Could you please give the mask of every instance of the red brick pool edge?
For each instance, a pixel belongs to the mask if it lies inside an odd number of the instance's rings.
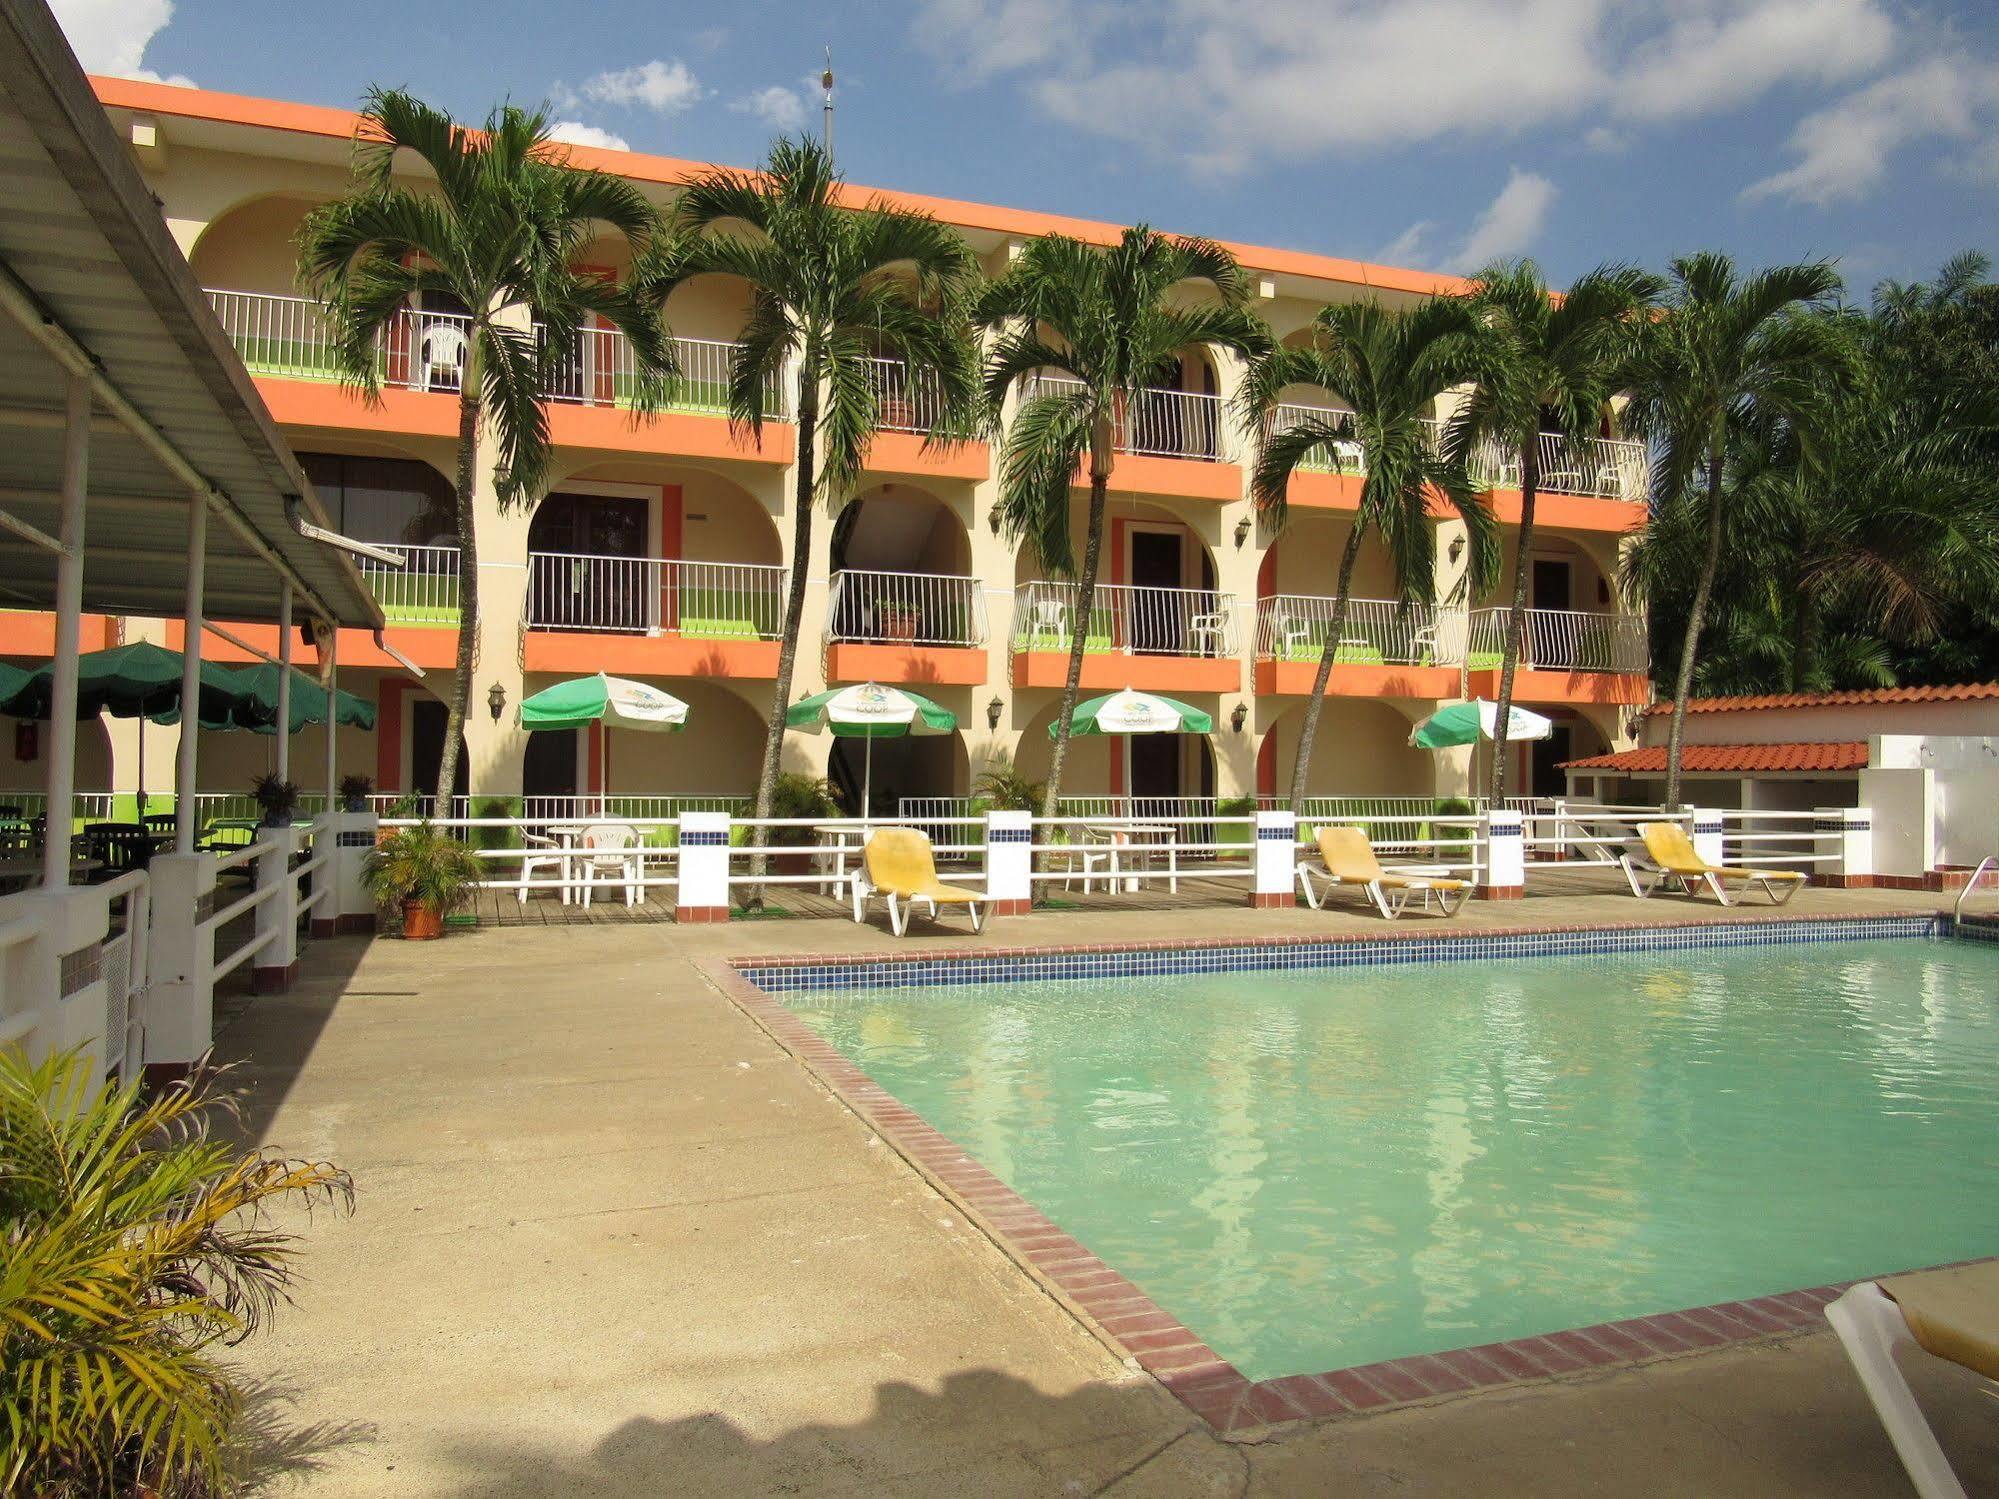
[[[1591,1374],[1812,1331],[1824,1326],[1823,1310],[1851,1281],[1330,1371],[1251,1381],[1167,1311],[871,1078],[776,998],[745,978],[740,970],[817,963],[908,962],[914,955],[904,952],[810,956],[786,955],[707,960],[698,964],[711,982],[916,1168],[973,1223],[1118,1354],[1143,1369],[1217,1432],[1234,1433],[1276,1423],[1333,1418],[1430,1402],[1473,1392]],[[966,957],[1211,946],[1184,942],[967,950]],[[1565,929],[1540,926],[1507,929],[1506,936]]]

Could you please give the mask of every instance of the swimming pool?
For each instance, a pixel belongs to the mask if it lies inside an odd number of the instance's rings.
[[[1353,967],[794,990],[777,996],[819,1035],[1253,1379],[1337,1369],[1999,1252],[1999,945],[1898,939]]]

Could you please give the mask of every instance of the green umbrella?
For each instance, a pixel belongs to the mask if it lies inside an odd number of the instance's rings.
[[[78,656],[78,719],[88,719],[106,711],[117,717],[145,717],[161,723],[179,722],[184,655],[149,642],[136,642]],[[203,728],[221,729],[235,726],[243,695],[232,671],[205,660],[199,670],[198,721]],[[51,715],[54,671],[52,661],[33,672],[7,705],[12,716],[46,720]]]
[[[12,705],[14,699],[26,685],[30,678],[30,673],[0,661],[0,713],[12,716],[25,716],[16,713]]]
[[[1497,737],[1497,705],[1487,700],[1477,699],[1441,708],[1417,725],[1408,740],[1411,745],[1432,750],[1474,744],[1481,738],[1492,740]],[[1553,732],[1553,724],[1549,719],[1516,706],[1510,709],[1506,738],[1510,741],[1546,739]]]
[[[270,662],[260,662],[231,674],[242,698],[229,726],[269,735],[276,733],[280,676],[285,669]],[[291,684],[287,733],[296,733],[308,725],[326,722],[328,691],[293,672]],[[337,723],[371,731],[376,726],[375,706],[352,694],[336,689],[334,699]]]
[[[1202,710],[1163,695],[1141,692],[1127,688],[1077,704],[1071,719],[1071,737],[1152,733],[1182,733],[1205,734],[1213,732],[1213,716]],[[1125,798],[1132,802],[1130,756],[1125,757]],[[1058,737],[1059,718],[1049,725],[1049,738]]]
[[[827,729],[837,737],[859,737],[866,740],[862,813],[864,821],[871,812],[872,741],[878,737],[929,736],[950,733],[956,726],[955,714],[933,701],[907,690],[871,682],[827,690],[807,697],[787,709],[786,726],[812,733]]]
[[[594,676],[560,682],[524,700],[521,706],[521,725],[528,731],[573,730],[594,722],[652,732],[672,732],[684,727],[688,709],[684,702],[647,684],[600,673]],[[599,780],[603,795],[608,795],[605,734],[599,737]]]

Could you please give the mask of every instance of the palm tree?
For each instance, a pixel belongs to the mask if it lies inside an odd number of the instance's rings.
[[[243,1403],[240,1385],[216,1352],[253,1334],[287,1297],[297,1242],[266,1216],[278,1202],[351,1206],[351,1180],[330,1163],[285,1160],[268,1151],[245,1152],[211,1133],[212,1117],[233,1103],[213,1090],[214,1074],[147,1096],[139,1084],[103,1085],[76,1051],[30,1065],[17,1049],[0,1048],[0,1210],[6,1255],[0,1262],[0,1425],[9,1435],[0,1452],[0,1492],[73,1499],[102,1495],[201,1495],[235,1491],[227,1479]]]
[[[1429,509],[1439,499],[1465,524],[1469,549],[1465,586],[1474,591],[1489,586],[1499,559],[1496,530],[1485,494],[1475,489],[1462,464],[1446,455],[1464,448],[1453,429],[1440,446],[1428,421],[1434,401],[1468,374],[1475,327],[1462,300],[1432,299],[1411,308],[1392,311],[1372,300],[1326,306],[1318,316],[1311,348],[1273,350],[1253,366],[1243,397],[1244,418],[1262,423],[1264,435],[1252,477],[1252,496],[1259,509],[1280,529],[1287,519],[1290,476],[1306,459],[1340,461],[1341,444],[1360,443],[1366,458],[1359,503],[1342,550],[1332,611],[1300,735],[1291,793],[1294,814],[1303,808],[1318,723],[1344,630],[1352,577],[1364,540],[1372,530],[1389,552],[1398,592],[1406,605],[1430,602],[1434,596],[1435,540]],[[1304,384],[1324,389],[1348,408],[1276,428],[1271,420],[1284,388]]]
[[[1521,500],[1511,595],[1502,653],[1490,795],[1496,807],[1506,795],[1506,736],[1524,627],[1543,434],[1552,432],[1576,451],[1586,451],[1628,366],[1634,317],[1655,301],[1662,287],[1657,277],[1627,266],[1606,266],[1583,275],[1559,298],[1549,290],[1533,260],[1494,265],[1477,276],[1469,295],[1478,329],[1478,377],[1456,431],[1465,449],[1455,456],[1468,463],[1472,444],[1489,437],[1517,454]]]
[[[375,89],[366,99],[354,150],[352,191],[309,212],[300,232],[299,277],[325,305],[332,326],[333,350],[343,378],[371,401],[379,402],[384,338],[394,320],[433,296],[465,308],[467,337],[460,376],[455,500],[460,570],[460,628],[438,780],[440,795],[449,796],[456,780],[478,636],[479,578],[475,496],[479,445],[487,433],[496,447],[495,485],[501,508],[540,499],[550,453],[545,394],[576,360],[582,330],[593,317],[625,334],[635,372],[634,405],[648,411],[664,398],[674,373],[670,343],[654,307],[628,287],[576,269],[572,261],[606,227],[640,254],[654,241],[658,217],[641,192],[619,177],[569,165],[566,148],[551,139],[546,114],[503,105],[475,131],[403,91]],[[435,178],[435,183],[397,180],[407,152]]]
[[[1106,498],[1122,433],[1165,367],[1191,348],[1256,357],[1269,347],[1268,330],[1248,307],[1249,280],[1229,251],[1208,240],[1165,235],[1141,225],[1126,229],[1116,244],[1102,249],[1059,234],[1037,238],[977,300],[977,321],[997,332],[984,369],[988,420],[997,430],[1005,395],[1019,382],[1027,389],[1005,437],[997,514],[1010,541],[1031,538],[1043,564],[1058,575],[1076,575],[1068,666],[1042,805],[1044,817],[1056,815],[1100,566]],[[1089,497],[1082,564],[1076,569],[1071,534],[1073,488],[1079,471],[1087,474]],[[1217,300],[1196,304],[1185,294],[1192,282]],[[1049,374],[1061,383],[1038,383]]]
[[[759,439],[765,421],[779,414],[775,396],[788,369],[793,377],[797,449],[791,560],[776,679],[755,808],[757,819],[768,818],[778,777],[810,560],[815,500],[837,511],[853,498],[883,414],[877,359],[900,360],[909,388],[934,394],[929,442],[948,443],[970,433],[977,406],[977,359],[967,333],[965,306],[977,274],[976,260],[954,227],[874,200],[857,210],[842,206],[843,181],[824,147],[803,137],[774,141],[761,172],[716,169],[687,184],[674,215],[679,240],[652,258],[645,277],[648,294],[659,304],[693,277],[718,273],[748,283],[751,310],[731,355],[728,401],[731,426]],[[754,830],[754,875],[762,875],[767,829]]]
[[[1727,255],[1703,253],[1674,259],[1664,314],[1645,327],[1635,363],[1635,416],[1657,448],[1655,493],[1664,503],[1693,490],[1705,534],[1676,673],[1667,751],[1666,804],[1679,804],[1685,711],[1726,530],[1724,476],[1731,443],[1751,418],[1791,424],[1806,463],[1817,461],[1817,417],[1856,367],[1852,343],[1828,318],[1806,315],[1833,298],[1842,283],[1829,262],[1779,266],[1743,278]]]

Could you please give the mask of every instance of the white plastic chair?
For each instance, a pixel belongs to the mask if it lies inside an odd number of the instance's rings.
[[[584,829],[580,839],[582,874],[581,904],[586,910],[591,906],[594,889],[598,884],[623,885],[628,908],[643,901],[642,875],[643,853],[636,830],[628,825],[595,825]],[[613,879],[600,880],[600,874],[607,871],[615,874]]]
[[[1225,610],[1195,614],[1190,620],[1187,633],[1189,642],[1195,646],[1199,654],[1218,658],[1225,654],[1227,615]]]
[[[437,322],[425,327],[419,337],[417,371],[418,389],[427,391],[434,388],[457,389],[461,383],[467,350],[467,339],[463,330],[451,323]]]
[[[560,890],[562,904],[571,904],[570,872],[560,846],[555,839],[523,832],[523,843],[527,848],[550,850],[545,854],[528,854],[521,859],[520,872],[519,903],[524,906],[527,902],[530,893],[527,882],[534,878],[537,870],[552,869],[565,881]]]

